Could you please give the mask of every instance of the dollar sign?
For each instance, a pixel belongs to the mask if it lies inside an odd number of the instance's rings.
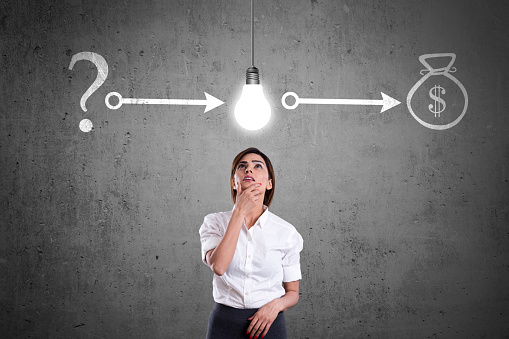
[[[442,95],[446,93],[445,89],[443,87],[435,85],[433,88],[431,88],[429,92],[430,98],[434,100],[434,104],[430,104],[428,107],[431,112],[435,114],[435,117],[440,117],[440,113],[444,111],[446,107],[445,101],[440,97],[441,93]]]

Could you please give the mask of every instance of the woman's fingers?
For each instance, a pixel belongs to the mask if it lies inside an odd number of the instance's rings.
[[[238,189],[237,194],[236,203],[237,207],[244,211],[244,213],[248,213],[255,207],[259,200],[264,194],[263,190],[260,183],[252,183],[248,186],[242,189],[240,183],[237,182]]]
[[[253,338],[261,338],[263,330],[267,327],[267,328],[271,326],[269,325],[267,325],[262,323],[254,333],[253,336]]]
[[[260,184],[254,183],[251,184],[243,190],[240,183],[238,181],[237,183],[237,196],[239,196],[243,193],[242,192],[246,193],[247,192],[252,192],[252,191],[260,186],[261,186],[261,182]]]
[[[248,326],[247,334],[249,334],[250,338],[257,338],[260,331],[260,328],[262,324],[256,316],[255,314],[255,316],[248,319],[249,320],[251,320],[251,323],[249,327]]]
[[[266,313],[265,310],[258,310],[256,314],[247,320],[252,320],[248,328],[247,333],[252,338],[262,338],[266,335],[275,319],[275,317],[269,313]],[[277,318],[277,313],[276,316]]]
[[[263,338],[267,333],[271,325],[271,323],[264,323],[260,321],[259,321],[250,329],[248,329],[247,334],[249,334],[250,338]],[[251,327],[253,323],[252,321],[251,325]]]
[[[240,193],[237,193],[237,197],[240,198],[241,198],[241,194],[242,193],[243,194],[249,197],[256,197],[264,193],[258,188],[260,188],[260,184],[252,184],[243,190],[240,187],[240,183],[238,186],[240,188],[239,191]]]
[[[271,321],[267,321],[269,322],[262,323],[262,324],[258,329],[258,331],[254,334],[255,338],[263,338],[267,333],[272,323]]]
[[[242,190],[241,186],[239,182],[236,183],[237,185],[236,184],[237,188],[236,186],[237,191],[237,196],[240,196],[242,192]]]
[[[249,197],[256,202],[257,202],[262,194],[263,194],[259,188],[260,187],[255,187],[259,185],[252,185],[252,186],[256,186],[252,188],[249,193]],[[249,187],[251,188],[251,186]]]
[[[264,331],[261,336],[261,338],[264,338],[268,331],[269,331],[271,324],[270,324],[266,326]]]
[[[260,188],[261,184],[262,183],[253,183],[249,186],[248,186],[246,190],[254,191],[255,190]]]

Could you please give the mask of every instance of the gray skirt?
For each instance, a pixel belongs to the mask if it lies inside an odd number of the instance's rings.
[[[246,333],[250,323],[248,319],[256,313],[258,309],[238,309],[223,305],[216,302],[210,314],[209,319],[206,339],[245,339],[250,337]],[[272,324],[267,334],[263,339],[287,339],[284,312],[280,312]]]

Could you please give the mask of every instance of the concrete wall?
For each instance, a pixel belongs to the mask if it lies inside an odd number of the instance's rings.
[[[205,214],[229,209],[229,168],[236,153],[251,145],[268,153],[275,165],[278,185],[272,211],[295,225],[303,237],[301,299],[287,314],[289,338],[500,338],[509,336],[509,94],[509,7],[506,1],[292,0],[257,1],[255,14],[256,64],[274,113],[268,126],[257,132],[246,132],[236,124],[233,113],[250,61],[250,1],[163,1],[9,1],[0,3],[0,332],[4,338],[203,338],[212,303],[212,272],[201,263],[198,230]],[[420,54],[455,52],[456,77],[468,92],[468,109],[462,121],[446,131],[427,128],[416,121],[405,104],[408,92],[422,78]],[[204,99],[204,90],[227,103],[207,113],[199,106],[126,105],[115,111],[105,107],[104,97],[114,90],[125,97]],[[403,103],[381,114],[379,106],[304,105],[289,111],[281,105],[281,96],[289,90],[309,98],[379,99],[382,91]],[[110,67],[106,81],[87,101],[87,113],[80,108],[80,98],[95,79],[98,69],[89,61],[78,61],[72,70],[68,69],[73,54],[90,50],[103,56]],[[463,107],[464,99],[458,90],[448,102],[451,107]],[[91,119],[95,128],[86,134],[77,127],[82,119]],[[417,102],[424,108],[429,98]]]

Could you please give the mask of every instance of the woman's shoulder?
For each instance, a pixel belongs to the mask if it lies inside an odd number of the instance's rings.
[[[285,243],[289,245],[292,249],[302,250],[303,244],[303,238],[295,227],[290,223],[278,216],[272,213],[269,213],[268,220],[270,223],[270,228],[275,234],[279,239],[286,239]]]
[[[232,214],[232,210],[228,211],[220,212],[216,212],[208,214],[204,217],[204,221],[229,221],[231,218]]]
[[[293,232],[297,232],[298,233],[297,229],[290,223],[273,213],[269,211],[268,210],[269,214],[268,217],[268,221],[275,224],[276,225],[281,228],[284,228]]]

